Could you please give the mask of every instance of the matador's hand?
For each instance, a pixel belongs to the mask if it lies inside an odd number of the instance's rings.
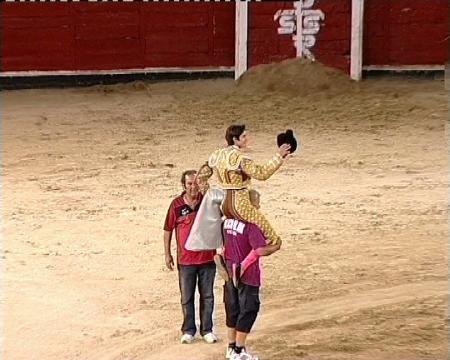
[[[279,148],[279,154],[284,158],[291,153],[290,152],[291,145],[287,144],[282,144]]]

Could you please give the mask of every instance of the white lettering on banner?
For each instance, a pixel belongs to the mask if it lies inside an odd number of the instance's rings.
[[[274,18],[275,21],[279,21],[280,26],[278,29],[278,34],[292,34],[296,32],[295,9],[290,9],[292,10],[279,10],[275,13]]]
[[[314,4],[315,0],[303,0],[303,6],[301,7],[306,8],[311,8]]]
[[[296,36],[298,36],[297,16],[299,11],[301,16],[299,18],[303,20],[300,29],[302,40],[302,55],[314,61],[314,56],[310,50],[315,46],[316,40],[316,35],[320,30],[321,24],[319,23],[325,19],[325,14],[319,9],[311,9],[316,1],[314,0],[304,0],[302,1],[297,1],[294,5],[295,9],[279,10],[274,14],[274,20],[279,22],[280,26],[278,29],[278,34],[283,35],[287,35],[292,34],[292,38],[295,46],[296,42]]]

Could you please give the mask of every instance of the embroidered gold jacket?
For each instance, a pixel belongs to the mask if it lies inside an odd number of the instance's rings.
[[[259,180],[266,180],[275,173],[282,164],[283,160],[280,154],[276,154],[269,161],[262,165],[258,165],[251,159],[240,151],[238,147],[234,146],[230,146],[225,148],[219,149],[213,152],[209,158],[208,162],[201,167],[198,174],[198,180],[201,192],[205,192],[208,188],[208,179],[213,175],[213,169],[216,173],[219,186],[224,189],[234,189],[238,190],[250,187],[250,182],[252,178]]]

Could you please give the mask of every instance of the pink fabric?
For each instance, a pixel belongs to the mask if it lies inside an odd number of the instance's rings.
[[[257,251],[258,250],[252,250],[242,262],[241,265],[241,276],[245,273],[248,268],[254,263],[259,260],[260,256]]]

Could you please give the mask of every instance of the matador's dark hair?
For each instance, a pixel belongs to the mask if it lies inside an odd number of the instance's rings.
[[[228,127],[226,131],[225,138],[229,146],[230,145],[234,145],[234,138],[239,138],[245,130],[245,125],[232,125]]]

